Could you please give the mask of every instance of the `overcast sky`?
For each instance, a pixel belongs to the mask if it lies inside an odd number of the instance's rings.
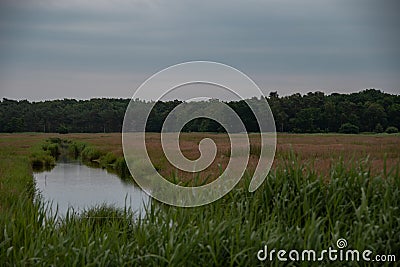
[[[131,97],[135,89],[148,77],[166,67],[182,62],[196,60],[208,60],[228,64],[242,71],[252,78],[266,94],[273,90],[282,95],[320,90],[326,92],[355,92],[367,88],[377,88],[389,93],[400,93],[400,33],[399,4],[394,1],[345,0],[333,1],[300,1],[296,0],[254,1],[209,1],[97,0],[52,1],[48,0],[26,1],[0,1],[0,98],[37,100],[70,98],[85,99],[96,97]]]

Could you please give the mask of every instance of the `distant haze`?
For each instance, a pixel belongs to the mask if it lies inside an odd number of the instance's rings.
[[[84,0],[58,1],[48,0],[26,1],[4,1],[0,1],[0,98],[37,100],[70,98],[85,99],[97,97],[130,98],[137,87],[150,76],[166,67],[183,62],[197,60],[208,60],[228,64],[242,71],[252,78],[266,94],[275,90],[281,95],[313,91],[334,92],[355,92],[367,88],[374,88],[398,94],[400,90],[400,30],[399,5],[397,1],[348,0],[326,1],[311,0],[235,1],[206,1],[100,0],[96,1]]]

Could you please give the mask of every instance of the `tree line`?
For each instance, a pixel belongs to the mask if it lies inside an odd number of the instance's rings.
[[[361,132],[396,132],[400,127],[400,95],[389,94],[375,89],[368,89],[357,93],[345,94],[334,93],[326,96],[323,92],[312,92],[302,95],[298,93],[282,97],[276,92],[271,92],[266,98],[274,116],[277,131],[282,132],[307,133],[334,132],[356,133]],[[0,132],[57,132],[61,133],[76,132],[121,132],[124,115],[130,99],[103,99],[77,100],[71,99],[30,102],[26,100],[13,100],[4,98],[0,103]],[[147,121],[146,131],[159,132],[167,115],[182,102],[177,100],[156,103],[139,100],[134,100],[144,104],[155,104]],[[259,129],[254,115],[244,100],[226,102],[240,117],[248,132],[257,132]],[[183,130],[190,132],[224,132],[223,127],[213,120],[198,118],[186,124]],[[260,101],[260,99],[254,98],[250,101]]]

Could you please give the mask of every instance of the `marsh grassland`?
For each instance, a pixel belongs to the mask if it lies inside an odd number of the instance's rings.
[[[32,176],[32,164],[53,165],[55,137],[69,141],[69,152],[87,162],[91,162],[117,173],[125,179],[130,179],[123,161],[120,134],[0,134],[0,264],[6,266],[22,265],[57,266],[91,265],[96,266],[251,266],[264,265],[283,266],[289,264],[275,260],[271,262],[260,262],[257,258],[257,252],[265,245],[272,249],[312,249],[319,251],[335,246],[338,238],[346,238],[349,248],[361,250],[369,249],[375,254],[395,254],[399,261],[400,241],[400,135],[303,135],[279,134],[275,159],[271,172],[258,190],[251,194],[247,190],[252,171],[257,161],[257,148],[259,141],[256,134],[250,136],[252,153],[248,169],[239,185],[223,198],[209,205],[196,208],[176,208],[154,201],[148,206],[145,216],[134,220],[131,211],[105,206],[95,207],[78,215],[67,215],[62,221],[46,216],[46,203],[34,200],[34,184]],[[205,178],[220,171],[219,166],[224,167],[229,159],[229,144],[223,134],[200,134],[188,133],[181,136],[181,146],[184,155],[193,159],[199,156],[196,144],[205,136],[213,138],[219,148],[215,163],[203,174]],[[160,153],[159,134],[149,134],[148,150],[155,166],[165,176],[174,175],[188,181],[191,176],[174,169]],[[293,266],[326,265],[342,266],[343,262],[324,262],[294,262]],[[361,261],[348,264],[363,266],[369,264]]]

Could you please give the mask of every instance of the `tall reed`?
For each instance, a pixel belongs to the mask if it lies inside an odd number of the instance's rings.
[[[0,262],[7,266],[18,265],[67,265],[118,266],[123,265],[146,266],[243,266],[265,264],[258,261],[256,254],[265,245],[272,249],[313,249],[319,251],[334,246],[339,238],[346,238],[350,248],[359,250],[370,249],[375,253],[396,254],[400,251],[400,180],[398,167],[375,176],[369,171],[371,166],[367,159],[350,162],[339,161],[333,164],[328,177],[320,177],[306,164],[300,163],[294,154],[288,154],[284,165],[273,170],[259,189],[254,194],[247,191],[250,177],[247,173],[241,183],[223,198],[209,205],[195,208],[179,208],[152,201],[143,216],[134,216],[132,212],[107,206],[94,207],[80,215],[71,213],[61,220],[46,216],[47,205],[40,201],[33,203],[24,192],[18,200],[12,203],[6,214],[1,214],[0,253]],[[318,262],[314,265],[326,264],[342,266],[343,262]],[[286,263],[275,261],[266,263],[276,266],[282,266]]]

